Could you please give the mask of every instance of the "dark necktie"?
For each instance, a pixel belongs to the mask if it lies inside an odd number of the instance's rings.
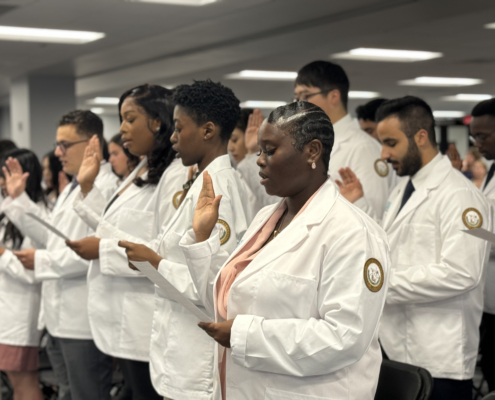
[[[404,193],[399,210],[397,214],[399,214],[401,210],[406,203],[408,201],[412,194],[415,190],[411,179],[410,178],[405,188]]]
[[[488,172],[486,179],[485,184],[483,188],[484,190],[488,184],[493,177],[493,176],[495,172],[495,162],[494,162]]]

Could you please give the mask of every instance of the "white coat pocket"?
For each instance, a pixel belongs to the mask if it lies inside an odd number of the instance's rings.
[[[322,397],[305,394],[290,392],[267,387],[269,388],[266,388],[264,400],[331,400],[329,399],[336,400],[343,400],[347,398],[347,396],[339,397],[335,397],[333,394],[332,397]]]
[[[137,293],[127,292],[124,296],[122,311],[121,326],[120,347],[127,350],[149,349],[150,339],[150,334],[152,327],[152,323],[154,307],[154,294]]]
[[[127,208],[122,208],[119,212],[119,217],[117,223],[117,227],[123,231],[131,234],[135,237],[138,237],[146,241],[151,241],[153,235],[154,213],[150,211],[144,211]]]
[[[317,284],[316,280],[309,279],[271,270],[265,270],[259,274],[258,283],[259,287],[256,297],[254,314],[270,319],[297,318],[306,319],[310,317],[310,312],[313,301],[316,296],[316,292]]]

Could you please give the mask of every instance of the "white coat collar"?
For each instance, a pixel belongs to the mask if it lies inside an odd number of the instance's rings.
[[[491,179],[487,186],[485,188],[485,183],[487,178],[487,174],[484,179],[481,188],[482,188],[482,192],[486,195],[491,195],[489,194],[495,193],[495,176]],[[494,162],[494,160],[486,160],[487,171],[489,171],[489,170]]]
[[[405,217],[413,211],[428,198],[429,192],[439,186],[445,179],[449,172],[451,172],[453,167],[448,157],[440,155],[436,163],[432,165],[432,167],[429,172],[424,181],[413,193],[398,215],[397,214],[403,195],[404,190],[407,184],[407,180],[405,179],[401,182],[400,186],[396,189],[398,192],[383,222],[383,229],[388,232],[389,229],[397,226],[403,221]]]
[[[340,195],[335,183],[328,178],[317,194],[305,210],[294,220],[257,256],[239,276],[235,281],[233,285],[238,284],[296,246],[309,236],[309,227],[320,224],[331,209]],[[279,205],[280,203],[267,207],[260,218],[255,220],[242,240],[240,244],[237,248],[231,255],[225,265],[243,249],[243,248],[268,220]]]
[[[416,191],[417,190],[426,182],[426,181],[432,170],[435,168],[436,164],[442,160],[442,156],[439,152],[429,163],[419,170],[416,174],[411,177],[411,180]]]
[[[349,140],[352,136],[355,130],[353,126],[354,122],[349,114],[346,114],[345,116],[333,124],[334,134],[334,146],[339,146],[343,143]]]

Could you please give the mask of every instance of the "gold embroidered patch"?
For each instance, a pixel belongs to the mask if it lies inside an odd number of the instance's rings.
[[[389,172],[389,168],[388,163],[381,159],[377,159],[374,164],[375,171],[376,171],[378,175],[382,177],[386,177],[387,176]]]
[[[477,209],[473,208],[468,208],[463,212],[462,219],[465,226],[469,229],[476,229],[481,227],[483,222],[483,218],[481,214]]]
[[[180,204],[180,199],[183,193],[183,191],[180,191],[174,194],[172,202],[173,202],[173,206],[177,209],[179,208]]]
[[[226,243],[229,239],[231,234],[231,230],[230,227],[226,221],[219,219],[218,218],[217,224],[221,224],[218,226],[220,233],[219,231],[220,237],[220,244],[222,245]]]
[[[383,274],[383,270],[381,264],[378,260],[374,258],[370,258],[365,264],[364,269],[364,280],[366,285],[370,291],[374,292],[378,292],[382,288],[384,279]]]

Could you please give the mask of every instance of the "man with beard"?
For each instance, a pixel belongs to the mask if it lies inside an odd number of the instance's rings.
[[[483,309],[484,266],[489,250],[488,243],[467,234],[463,230],[480,228],[491,229],[491,219],[489,204],[473,184],[453,168],[449,159],[439,153],[435,139],[434,120],[431,109],[422,99],[409,96],[385,102],[377,111],[378,135],[382,145],[382,158],[389,161],[399,176],[408,176],[391,193],[382,222],[389,239],[391,251],[391,268],[387,298],[380,329],[380,339],[385,352],[391,359],[427,368],[435,379],[431,400],[449,399],[470,400],[479,339],[478,329]]]
[[[471,136],[475,141],[475,145],[483,156],[488,160],[489,171],[481,187],[483,193],[495,206],[495,179],[493,178],[495,170],[495,125],[495,98],[478,103],[473,109],[471,114],[472,118],[470,125]],[[495,246],[492,246],[488,267],[484,295],[484,311],[482,321],[482,331],[481,352],[482,356],[481,363],[482,372],[489,386],[489,391],[495,391],[495,283]]]

